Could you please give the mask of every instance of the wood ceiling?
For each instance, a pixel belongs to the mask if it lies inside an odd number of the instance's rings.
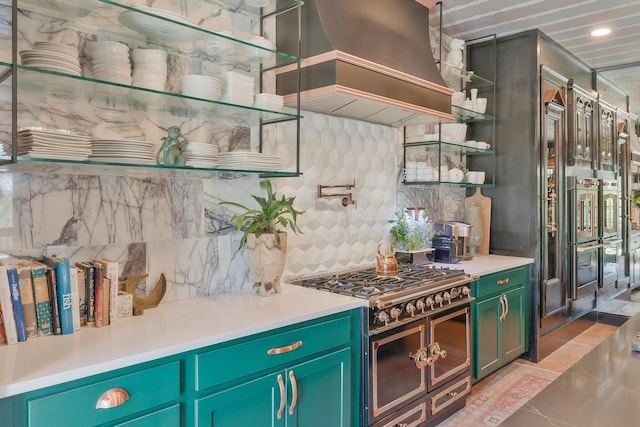
[[[630,111],[640,115],[640,0],[442,0],[442,32],[451,37],[469,40],[494,34],[499,37],[537,28],[547,35],[629,94]],[[592,30],[603,25],[612,28],[612,33],[607,36],[596,38],[589,35]],[[439,5],[432,9],[432,26],[439,18]]]

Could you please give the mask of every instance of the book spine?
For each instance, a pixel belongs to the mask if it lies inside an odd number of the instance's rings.
[[[35,300],[35,305],[38,331],[39,335],[49,335],[53,333],[52,321],[51,304],[48,285],[46,275],[46,269],[43,265],[42,267],[31,267],[31,276],[33,285]]]
[[[95,313],[94,309],[95,297],[95,271],[94,267],[89,265],[87,268],[86,292],[87,312],[87,325],[92,327],[95,326]]]
[[[119,267],[118,262],[112,261],[104,261],[105,267],[105,276],[110,280],[109,289],[109,315],[110,323],[113,323],[117,317],[117,302],[119,287]]]
[[[6,266],[0,266],[0,305],[2,306],[3,320],[6,340],[9,345],[17,343],[17,332],[10,287],[9,284],[7,270]]]
[[[48,285],[49,287],[51,301],[52,313],[52,318],[53,332],[56,336],[61,334],[58,302],[57,291],[57,280],[56,273],[55,269],[52,268],[46,271]]]
[[[103,299],[105,298],[104,291],[104,284],[103,275],[104,271],[100,263],[94,263],[94,279],[95,285],[94,292],[95,296],[94,301],[94,307],[95,327],[102,327],[104,323],[103,322],[103,311],[104,303]]]
[[[13,306],[14,314],[14,319],[16,323],[17,336],[18,342],[26,341],[27,339],[26,327],[25,323],[20,292],[19,279],[17,269],[12,268],[7,271]]]
[[[27,334],[27,338],[38,337],[37,321],[35,301],[31,276],[31,269],[27,267],[22,267],[18,269],[20,293],[22,303],[24,320]]]
[[[56,272],[58,288],[58,306],[60,314],[60,324],[62,336],[63,335],[74,333],[73,332],[72,296],[70,278],[70,267],[68,259],[58,259],[56,265]]]
[[[79,272],[76,267],[70,267],[70,278],[72,301],[72,316],[73,330],[76,331],[80,329],[80,309],[78,281]]]
[[[79,308],[80,326],[82,327],[87,326],[87,312],[86,277],[86,270],[80,266],[76,266],[78,272],[77,277],[78,288]]]
[[[103,326],[107,326],[111,323],[110,318],[110,300],[111,302],[110,294],[111,281],[107,277],[103,277],[103,311],[102,309],[103,316]]]

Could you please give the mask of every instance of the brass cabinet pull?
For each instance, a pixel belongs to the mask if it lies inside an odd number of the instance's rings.
[[[96,409],[107,409],[117,407],[125,403],[130,397],[129,393],[125,389],[121,388],[114,388],[104,392],[99,398],[96,404]]]
[[[509,304],[508,299],[506,295],[503,296],[506,308],[506,310],[504,314],[504,318],[505,320],[509,312]]]
[[[509,278],[504,278],[506,279],[498,280],[497,283],[499,285],[504,285],[508,283],[509,282]]]
[[[290,371],[289,374],[289,378],[291,383],[292,393],[292,399],[291,404],[289,410],[289,415],[293,415],[295,407],[297,403],[297,398],[298,394],[296,378],[295,379],[294,371]]]
[[[286,353],[293,351],[299,348],[303,345],[303,341],[298,341],[288,346],[276,348],[269,349],[267,352],[268,355],[274,355]]]
[[[282,419],[282,417],[285,407],[286,400],[284,380],[282,374],[279,374],[277,378],[278,383],[280,392],[280,404],[279,409],[277,413],[277,417],[278,419]]]
[[[501,310],[499,318],[499,320],[501,323],[504,319],[506,315],[506,309],[504,299],[504,295],[501,295],[499,299],[500,300]]]

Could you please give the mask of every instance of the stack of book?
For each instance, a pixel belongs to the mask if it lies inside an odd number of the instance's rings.
[[[45,256],[40,260],[14,260],[0,266],[0,344],[13,344],[43,335],[69,335],[85,326],[100,327],[108,325],[117,319],[118,281],[118,262],[102,259],[71,265],[69,259],[56,256]]]

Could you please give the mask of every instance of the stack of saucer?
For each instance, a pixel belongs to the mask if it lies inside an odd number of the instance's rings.
[[[133,85],[139,87],[160,91],[164,91],[167,77],[167,52],[159,49],[147,49],[137,48],[132,51],[133,66],[134,64],[133,75]]]
[[[190,140],[185,149],[185,156],[187,165],[195,167],[204,168],[216,167],[217,163],[216,156],[218,152],[217,146],[207,143],[191,142]]]
[[[39,128],[26,128],[18,131],[18,154],[35,158],[39,158],[65,160],[87,160],[91,152],[91,145],[88,136],[78,135],[65,130],[47,130]]]
[[[228,71],[226,74],[226,86],[224,94],[221,100],[228,103],[251,106],[254,102],[255,90],[255,79],[250,76],[233,71]]]
[[[147,165],[156,163],[155,154],[156,156],[156,147],[153,142],[121,139],[108,139],[100,140],[96,139],[91,141],[91,153],[89,160],[101,162],[135,164],[143,164]]]
[[[272,94],[266,93],[258,93],[255,98],[254,107],[266,110],[275,111],[280,111],[283,107],[283,97],[279,95]]]
[[[80,76],[81,70],[78,55],[78,50],[74,47],[59,43],[49,42],[35,42],[33,50],[20,50],[23,65],[33,67]]]
[[[214,100],[220,99],[221,93],[221,81],[217,78],[209,76],[197,75],[184,75],[182,78],[182,94],[187,96],[205,99]]]
[[[129,47],[125,44],[113,41],[96,41],[91,44],[90,53],[92,60],[92,66],[94,77],[98,79],[116,83],[130,85],[132,81],[129,54]]]

